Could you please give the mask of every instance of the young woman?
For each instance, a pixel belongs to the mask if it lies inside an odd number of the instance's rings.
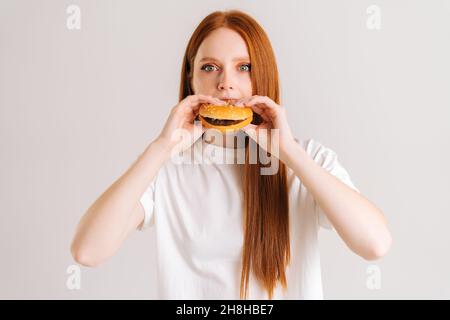
[[[319,227],[334,229],[352,251],[368,260],[380,258],[389,250],[391,238],[383,213],[361,194],[351,181],[348,173],[338,161],[336,153],[314,139],[295,139],[289,127],[287,111],[280,103],[277,66],[269,39],[259,24],[246,13],[234,11],[211,13],[200,23],[189,41],[183,61],[179,102],[171,111],[162,130],[127,171],[104,192],[89,208],[79,223],[71,248],[75,260],[82,265],[97,266],[113,255],[132,231],[154,225],[157,242],[158,287],[161,299],[322,299],[321,273],[317,238]],[[208,140],[204,127],[195,122],[201,103],[222,104],[231,99],[236,105],[251,107],[258,121],[246,126],[236,134],[223,135],[224,139]],[[238,148],[249,159],[251,141],[259,144],[257,133],[262,129],[279,130],[279,167],[275,174],[261,175],[262,163],[223,164],[221,156],[235,157]],[[177,154],[193,154],[191,164],[171,161],[175,149]],[[242,134],[247,137],[245,145],[235,149],[234,137]],[[181,129],[191,134],[173,140],[174,132]]]

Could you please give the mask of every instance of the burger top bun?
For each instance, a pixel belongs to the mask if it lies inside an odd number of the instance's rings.
[[[217,105],[205,104],[200,107],[199,112],[199,116],[217,119],[236,120],[241,120],[246,119],[251,116],[252,116],[253,112],[250,107],[240,107],[229,105]]]

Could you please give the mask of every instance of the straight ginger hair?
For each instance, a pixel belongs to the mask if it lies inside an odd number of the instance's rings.
[[[271,175],[261,175],[259,170],[263,167],[259,158],[255,164],[249,164],[249,144],[246,136],[245,155],[246,160],[243,169],[242,183],[244,198],[244,242],[242,256],[242,270],[240,290],[240,299],[246,299],[248,294],[250,271],[268,293],[269,299],[273,298],[273,292],[279,280],[284,288],[287,288],[285,268],[290,263],[289,210],[287,186],[286,166],[280,161],[278,173]],[[253,95],[267,96],[279,105],[280,101],[278,71],[273,50],[267,35],[260,25],[250,16],[238,10],[224,11],[217,11],[210,14],[201,21],[189,40],[182,65],[179,102],[189,95],[194,94],[191,85],[195,57],[202,42],[212,31],[222,27],[228,28],[237,32],[245,40],[249,53],[251,68],[251,78]]]

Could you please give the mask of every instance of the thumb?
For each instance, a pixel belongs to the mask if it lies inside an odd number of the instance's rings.
[[[256,141],[256,135],[257,137],[256,130],[257,126],[252,124],[249,124],[240,129],[242,130],[254,140]]]
[[[241,128],[241,131],[242,129],[245,133],[246,132],[252,129],[254,130],[258,127],[257,126],[250,123],[250,124],[247,125]]]

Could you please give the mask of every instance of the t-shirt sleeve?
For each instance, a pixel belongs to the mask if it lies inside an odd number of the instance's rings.
[[[144,219],[143,221],[138,228],[139,231],[143,231],[149,227],[154,225],[154,214],[155,194],[155,190],[156,180],[154,179],[142,195],[140,199],[140,203],[144,209]]]
[[[323,145],[319,142],[312,139],[311,138],[308,142],[307,150],[310,155],[317,164],[324,168],[330,173],[337,178],[342,182],[354,190],[360,193],[359,189],[354,185],[347,170],[342,166],[335,151]],[[332,230],[334,229],[331,223],[328,219],[325,213],[319,205],[313,199],[315,213],[318,221],[318,225],[326,229]]]

